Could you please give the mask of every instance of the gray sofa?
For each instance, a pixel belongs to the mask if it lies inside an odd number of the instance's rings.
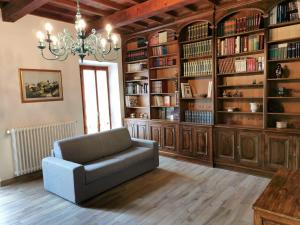
[[[53,156],[43,159],[42,165],[43,171],[44,185],[45,189],[62,197],[74,203],[79,203],[86,200],[119,184],[153,169],[159,166],[158,146],[157,142],[147,140],[131,139],[128,131],[125,127],[95,134],[82,136],[55,142],[54,145]]]

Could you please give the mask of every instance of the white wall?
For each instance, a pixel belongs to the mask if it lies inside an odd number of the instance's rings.
[[[50,21],[54,27],[54,33],[61,31],[66,27],[70,31],[74,31],[74,26],[71,24],[29,15],[14,23],[7,23],[0,21],[0,28],[1,32],[0,39],[0,182],[13,177],[13,167],[11,141],[10,136],[5,134],[5,130],[17,127],[22,127],[74,120],[78,121],[78,134],[83,133],[83,120],[79,68],[79,58],[71,55],[65,62],[47,61],[42,58],[37,47],[37,43],[36,32],[43,29],[46,22]],[[64,101],[52,102],[22,104],[20,96],[19,76],[18,71],[19,68],[48,69],[62,70]],[[111,71],[112,76],[122,77],[121,53],[117,63],[119,71]],[[117,106],[114,110],[113,114],[120,113],[123,115],[123,107]],[[123,91],[122,84],[122,78],[119,81],[119,86]],[[115,126],[119,126],[120,120],[114,121]],[[122,100],[120,104],[123,104],[123,95],[121,92],[120,96]]]

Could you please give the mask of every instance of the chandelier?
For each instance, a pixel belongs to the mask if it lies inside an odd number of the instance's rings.
[[[46,23],[45,26],[46,33],[39,31],[37,32],[37,36],[39,40],[38,48],[41,50],[42,57],[48,60],[56,60],[63,61],[67,59],[69,54],[78,55],[82,61],[87,56],[92,55],[98,61],[109,61],[117,59],[117,52],[121,49],[118,45],[119,40],[117,35],[112,33],[112,26],[108,23],[105,28],[106,32],[105,34],[97,34],[94,28],[88,36],[86,33],[86,23],[82,17],[80,10],[79,0],[77,0],[77,11],[75,21],[76,39],[74,39],[71,33],[66,29],[56,35],[52,35],[53,28],[50,23]],[[47,54],[46,56],[44,50],[48,48]]]

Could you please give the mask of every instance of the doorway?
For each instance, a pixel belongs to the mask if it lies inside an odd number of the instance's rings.
[[[82,91],[83,114],[84,116],[84,130],[85,134],[90,134],[99,132],[111,129],[111,116],[110,109],[109,86],[109,78],[108,67],[84,66],[80,66],[81,87]]]

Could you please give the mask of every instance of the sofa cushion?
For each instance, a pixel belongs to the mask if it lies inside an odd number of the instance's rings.
[[[117,172],[135,164],[142,161],[152,159],[154,158],[154,151],[152,148],[142,147],[131,147],[128,149],[120,153],[91,162],[84,165],[84,167],[86,174],[86,183],[90,183],[100,178]]]
[[[126,128],[120,128],[112,130],[94,134],[81,136],[54,142],[54,156],[65,160],[70,161],[77,163],[83,164],[89,162],[123,151],[132,146],[131,138],[129,133]]]

